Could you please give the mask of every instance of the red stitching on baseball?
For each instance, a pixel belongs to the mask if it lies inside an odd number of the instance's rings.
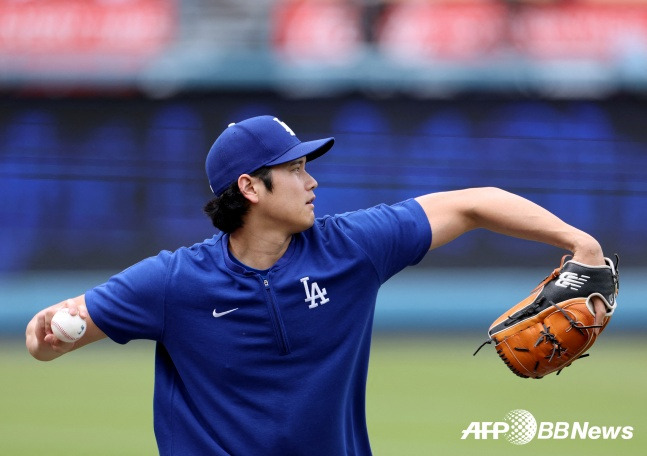
[[[51,324],[56,326],[56,327],[63,335],[69,339],[68,343],[69,342],[76,341],[77,339],[69,335],[61,326],[58,322],[52,321]]]

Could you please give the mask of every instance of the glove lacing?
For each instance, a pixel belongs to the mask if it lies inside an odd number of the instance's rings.
[[[550,328],[542,323],[543,329],[540,333],[539,337],[534,345],[535,348],[543,342],[554,344],[551,353],[551,354],[545,357],[551,363],[556,354],[559,359],[568,350],[562,346],[554,334],[550,332]],[[529,316],[535,315],[538,309],[544,305],[545,297],[540,297],[534,303],[522,310],[514,314],[510,315],[504,323],[505,327],[511,324],[516,320],[521,320]],[[571,327],[577,329],[580,333],[584,334],[584,329],[600,328],[604,325],[585,325],[573,319],[565,310],[558,306],[552,301],[548,303],[559,310],[568,321]],[[497,341],[491,337],[482,343],[473,354],[474,356],[486,345]],[[514,347],[515,351],[529,352],[529,348],[519,347]],[[589,354],[583,354],[576,359],[578,359],[589,356]],[[534,369],[536,371],[539,366],[539,362],[536,362]],[[564,368],[557,370],[556,375],[559,375]],[[565,367],[571,366],[569,364]]]

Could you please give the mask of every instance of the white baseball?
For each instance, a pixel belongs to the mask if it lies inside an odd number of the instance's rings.
[[[74,342],[80,339],[84,334],[86,330],[86,321],[78,315],[71,316],[68,308],[64,308],[57,311],[52,318],[51,323],[51,328],[54,335],[60,340],[64,342]]]

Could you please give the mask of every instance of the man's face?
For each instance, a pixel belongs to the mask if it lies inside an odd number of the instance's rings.
[[[283,227],[291,234],[303,231],[311,227],[315,219],[313,202],[315,197],[314,190],[318,185],[317,181],[305,171],[306,159],[302,158],[283,164],[272,167],[272,180],[273,188],[271,192],[262,187],[259,209],[263,210],[265,219],[275,226]]]

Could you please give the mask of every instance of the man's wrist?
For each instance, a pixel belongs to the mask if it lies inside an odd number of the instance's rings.
[[[580,263],[593,266],[605,264],[604,259],[603,251],[598,241],[590,235],[586,234],[577,239],[572,248],[573,260],[580,262]]]

